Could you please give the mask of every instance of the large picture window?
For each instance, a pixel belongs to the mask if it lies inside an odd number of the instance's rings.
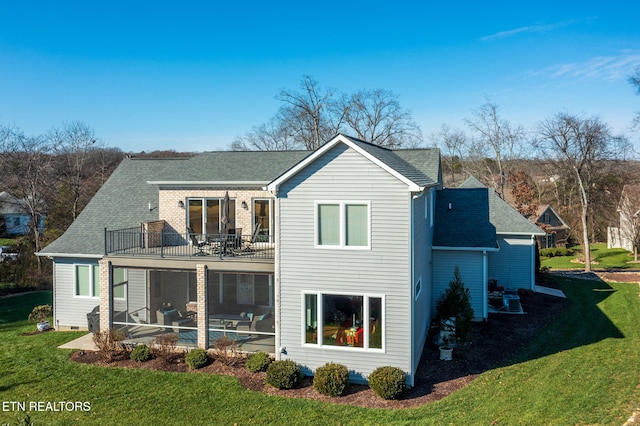
[[[383,349],[383,333],[384,329],[383,314],[383,298],[379,296],[311,293],[305,293],[304,297],[303,322],[305,328],[304,333],[304,343],[328,347],[358,348],[369,349]]]
[[[322,247],[357,248],[370,248],[370,204],[367,202],[318,202],[316,210],[316,245]]]

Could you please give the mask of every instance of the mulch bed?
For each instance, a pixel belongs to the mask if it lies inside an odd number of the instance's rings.
[[[236,366],[227,366],[216,360],[196,372],[202,374],[223,374],[237,377],[242,386],[253,391],[274,395],[318,400],[364,407],[391,408],[417,407],[443,398],[468,384],[483,372],[506,364],[511,357],[531,341],[544,326],[548,324],[568,306],[568,300],[537,293],[521,292],[521,302],[526,315],[502,314],[490,314],[488,321],[474,324],[469,342],[465,346],[454,350],[454,357],[452,361],[440,361],[438,348],[430,342],[425,346],[413,389],[408,390],[400,400],[385,400],[379,397],[366,385],[349,385],[346,395],[334,398],[321,395],[312,388],[312,378],[306,376],[298,388],[290,390],[277,390],[264,383],[264,373],[251,373],[243,366],[243,362]],[[150,369],[177,372],[189,371],[183,357],[177,357],[168,363],[157,358],[140,364],[127,359],[106,364],[101,361],[97,353],[90,351],[79,351],[72,354],[71,359],[78,362],[116,367]]]

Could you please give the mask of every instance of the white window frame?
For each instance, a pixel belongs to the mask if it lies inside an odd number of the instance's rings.
[[[383,353],[386,352],[386,317],[385,296],[381,294],[349,292],[328,292],[304,290],[301,293],[301,344],[303,347],[327,350]],[[363,297],[363,318],[366,322],[363,326],[364,331],[363,336],[364,340],[363,347],[349,346],[324,345],[321,331],[323,327],[323,295],[340,296],[358,296]],[[369,348],[370,336],[370,323],[369,298],[376,298],[381,299],[382,325],[381,348]],[[315,295],[316,299],[317,325],[316,327],[318,343],[306,343],[306,295]]]
[[[358,250],[371,250],[371,201],[366,200],[343,200],[339,201],[335,200],[319,200],[314,202],[314,247],[322,249],[335,249]],[[346,245],[346,205],[367,205],[367,246]],[[323,245],[319,243],[319,205],[339,205],[339,221],[339,244],[335,245]]]
[[[122,297],[116,297],[115,294],[115,283],[113,283],[113,294],[113,298],[117,300],[126,300],[127,296],[129,282],[128,273],[128,268],[124,268],[118,267],[118,269],[123,269],[124,271],[124,280],[121,284],[122,287],[124,287],[124,296]],[[113,278],[112,281],[113,282]]]
[[[73,291],[74,297],[78,298],[89,299],[99,299],[100,295],[94,295],[94,284],[95,286],[94,280],[95,274],[93,268],[99,268],[99,264],[83,263],[73,263]],[[81,266],[90,267],[89,280],[89,295],[82,295],[78,294],[78,288],[77,284],[78,274],[78,267]],[[99,282],[98,287],[99,289]]]

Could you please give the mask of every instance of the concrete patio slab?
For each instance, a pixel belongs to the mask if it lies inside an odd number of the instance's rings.
[[[545,294],[563,298],[566,298],[565,294],[560,290],[536,285],[535,284],[534,289],[535,292]]]
[[[69,349],[88,350],[95,351],[97,349],[93,341],[93,333],[88,333],[76,339],[59,346],[60,349]]]

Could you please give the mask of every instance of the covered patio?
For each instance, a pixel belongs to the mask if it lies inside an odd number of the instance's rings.
[[[100,329],[112,328],[123,332],[127,342],[151,344],[159,336],[166,334],[177,334],[178,346],[212,348],[222,339],[230,344],[236,344],[241,351],[251,352],[260,350],[270,353],[275,353],[275,323],[274,278],[268,267],[261,271],[215,270],[202,263],[180,262],[181,269],[154,267],[141,268],[121,266],[104,260],[101,264],[110,277],[106,282],[111,291],[102,292],[111,296],[101,297],[99,311]],[[224,267],[234,269],[227,262]]]

